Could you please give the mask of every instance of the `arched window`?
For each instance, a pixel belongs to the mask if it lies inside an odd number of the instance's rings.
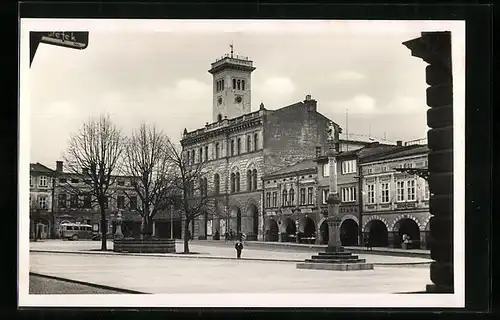
[[[220,114],[218,114],[217,119],[218,122],[222,121],[222,115]]]
[[[217,142],[215,145],[215,157],[217,160],[220,156],[220,144]]]
[[[246,81],[242,80],[241,89],[244,90],[245,90],[245,82]]]
[[[224,79],[222,79],[221,82],[221,90],[225,89],[224,88]]]
[[[191,155],[191,164],[194,164],[195,162],[195,150],[192,150]]]
[[[258,133],[254,134],[254,151],[257,151],[258,149],[258,134],[256,134]]]
[[[233,89],[236,89],[236,79],[233,79]]]
[[[231,156],[235,155],[234,154],[234,140],[231,140],[231,145],[230,150],[231,148],[230,152],[231,150]]]
[[[287,191],[286,189],[282,191],[282,206],[286,206],[287,204]]]
[[[205,146],[205,161],[208,161],[208,146]]]
[[[257,171],[255,168],[252,173],[253,186],[253,190],[257,190]]]
[[[237,89],[240,90],[241,88],[241,83],[239,79],[237,82]]]
[[[203,160],[203,149],[201,146],[199,149],[199,162],[201,163]]]
[[[247,152],[251,152],[251,137],[249,134],[247,137],[247,141],[246,146]]]
[[[237,138],[237,154],[239,155],[241,152],[241,139],[239,138]]]
[[[236,173],[231,173],[231,192],[234,193],[236,189],[235,188],[236,181],[235,174]]]
[[[214,190],[216,195],[218,195],[220,192],[220,178],[219,174],[215,173],[217,174],[214,174]]]
[[[247,191],[253,190],[252,189],[252,172],[253,171],[249,170],[247,172]]]
[[[238,173],[236,173],[236,191],[239,192],[240,192],[240,174]]]
[[[294,203],[294,189],[292,188],[289,193],[290,195],[290,205],[293,205]]]

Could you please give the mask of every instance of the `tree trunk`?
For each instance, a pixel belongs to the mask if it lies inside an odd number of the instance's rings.
[[[184,228],[184,253],[189,253],[189,236],[190,238],[189,231],[189,222],[186,218],[186,220]]]
[[[142,217],[141,228],[141,235],[142,239],[146,239],[152,236],[152,219],[149,215],[145,215]]]
[[[102,207],[101,210],[101,236],[102,234],[101,241],[101,249],[102,251],[106,251],[107,249],[107,224],[105,211]]]

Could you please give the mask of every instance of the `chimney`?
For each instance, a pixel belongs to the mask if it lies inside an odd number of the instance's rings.
[[[56,161],[56,172],[62,173],[63,171],[63,161]]]
[[[397,140],[399,141],[396,141],[396,145],[399,147],[401,147],[403,145],[401,140]]]
[[[308,107],[308,110],[311,111],[316,111],[317,101],[313,99],[312,99],[311,95],[306,95],[305,100],[303,102],[306,107]]]

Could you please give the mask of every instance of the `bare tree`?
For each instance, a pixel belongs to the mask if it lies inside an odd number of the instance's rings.
[[[206,162],[201,161],[194,161],[194,157],[190,158],[185,150],[184,152],[181,147],[176,145],[169,141],[167,145],[167,153],[170,161],[175,171],[175,177],[172,185],[175,190],[175,193],[179,196],[182,208],[183,219],[185,223],[184,228],[184,253],[189,253],[189,238],[190,234],[189,227],[189,223],[194,223],[195,219],[202,215],[214,214],[215,210],[215,199],[209,195],[208,191]]]
[[[146,238],[152,236],[152,223],[155,216],[158,212],[167,209],[170,204],[173,204],[172,187],[174,168],[167,153],[169,138],[161,131],[157,130],[156,126],[150,125],[142,124],[139,129],[133,132],[131,137],[126,140],[124,156],[124,162],[122,168],[124,174],[130,179],[134,192],[133,194],[126,192],[125,193],[130,203],[130,197],[137,195],[141,201],[141,205],[137,208],[131,208],[138,210],[142,218],[141,231],[141,236]]]
[[[123,149],[123,142],[121,131],[113,124],[108,116],[101,115],[98,119],[90,119],[84,123],[80,130],[70,138],[69,145],[63,156],[70,175],[74,175],[82,177],[83,189],[73,188],[76,194],[81,190],[85,190],[90,196],[93,202],[97,203],[100,210],[100,217],[102,241],[101,250],[107,250],[107,231],[106,210],[109,198],[113,191],[112,185],[115,181],[114,175],[118,168],[119,162]]]

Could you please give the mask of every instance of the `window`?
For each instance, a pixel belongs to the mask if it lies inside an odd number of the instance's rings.
[[[373,169],[371,168],[367,168],[367,174],[372,174],[373,173]]]
[[[192,150],[191,153],[191,164],[194,164],[195,162],[195,150]]]
[[[70,203],[70,208],[77,208],[78,206],[78,195],[74,194],[72,196],[71,194]]]
[[[233,89],[236,89],[236,79],[233,79]]]
[[[388,167],[386,166],[382,166],[381,168],[381,172],[387,172],[388,171]]]
[[[256,134],[258,133],[254,134],[254,151],[257,151],[259,149],[258,144],[258,134]]]
[[[204,197],[208,196],[208,181],[206,177],[204,178],[203,179],[203,195]]]
[[[231,173],[231,191],[232,193],[235,192],[236,188],[235,189],[236,182],[236,178],[235,173]]]
[[[273,192],[272,195],[272,201],[273,207],[277,207],[277,192]]]
[[[129,204],[130,210],[137,210],[137,198],[136,196],[132,196],[131,198],[130,196]]]
[[[414,163],[404,163],[403,166],[403,168],[414,168]]]
[[[424,195],[424,200],[429,200],[430,196],[430,193],[428,181],[426,181],[424,182],[425,186]]]
[[[34,177],[30,176],[30,187],[33,187],[33,178]]]
[[[329,177],[330,173],[330,168],[329,163],[325,163],[327,164],[323,164],[323,177]]]
[[[220,156],[220,144],[217,142],[215,145],[215,157],[217,160]]]
[[[72,180],[71,178],[71,183],[79,183],[79,179],[73,178]]]
[[[217,196],[220,192],[220,178],[219,174],[216,173],[214,176],[214,186],[215,194],[217,194]]]
[[[327,204],[328,197],[329,191],[328,189],[323,189],[322,192],[322,198],[323,204]]]
[[[47,187],[48,185],[47,181],[47,177],[45,176],[40,176],[39,182],[39,186],[42,187]]]
[[[59,194],[58,197],[58,207],[61,208],[66,208],[67,206],[67,195],[65,194]]]
[[[222,121],[222,115],[220,114],[218,114],[217,119],[218,122]]]
[[[231,140],[230,153],[232,157],[234,154],[234,140]]]
[[[240,90],[241,88],[241,81],[239,80],[237,80],[237,89]]]
[[[203,149],[201,146],[199,149],[199,162],[201,163],[203,160]]]
[[[401,202],[405,200],[404,195],[404,181],[398,181],[396,182],[397,200],[399,202]]]
[[[287,191],[286,189],[282,191],[282,206],[286,206],[287,204],[287,198],[288,196]]]
[[[123,209],[124,207],[124,196],[117,196],[117,205],[118,209]]]
[[[369,184],[367,187],[368,191],[367,193],[368,197],[367,202],[369,204],[374,204],[375,202],[375,185],[373,184]]]
[[[382,183],[381,186],[381,203],[389,203],[390,201],[390,188],[389,183]]]
[[[247,148],[247,152],[251,152],[251,137],[249,134],[247,137],[246,148]]]
[[[300,188],[300,205],[305,205],[306,203],[306,189],[304,188]]]
[[[415,180],[411,180],[407,181],[407,195],[408,201],[414,201],[416,200],[415,187]]]
[[[118,183],[117,184],[120,186],[124,186],[125,184],[125,182],[121,180],[116,182]]]
[[[249,170],[247,172],[247,191],[250,191],[252,188],[252,172],[253,171]]]
[[[354,187],[348,187],[344,188],[341,188],[341,198],[342,202],[355,202],[357,199],[356,188]]]
[[[236,192],[240,192],[240,173],[236,173]]]
[[[222,79],[221,82],[221,90],[223,90],[225,86],[224,79]]]
[[[348,160],[342,162],[342,174],[346,174],[355,173],[356,171],[356,160]]]
[[[208,146],[205,146],[205,161],[208,161]]]
[[[42,209],[47,209],[47,198],[44,196],[40,196],[38,200],[39,202],[39,208]]]
[[[272,193],[268,192],[266,194],[266,206],[267,208],[271,207],[271,194]]]
[[[294,197],[295,193],[293,188],[291,188],[289,194],[290,198],[289,205],[294,205],[294,199],[295,201]]]
[[[86,208],[90,208],[91,206],[91,195],[89,194],[85,194],[83,197],[83,207]]]
[[[313,199],[313,187],[308,187],[307,192],[308,190],[307,203],[310,204],[314,204]]]
[[[239,138],[237,138],[237,154],[239,155],[241,152],[241,139]]]
[[[60,178],[59,181],[61,183],[66,183],[67,181],[67,179],[65,178]]]
[[[253,186],[253,190],[257,190],[257,171],[255,168],[252,173]]]

